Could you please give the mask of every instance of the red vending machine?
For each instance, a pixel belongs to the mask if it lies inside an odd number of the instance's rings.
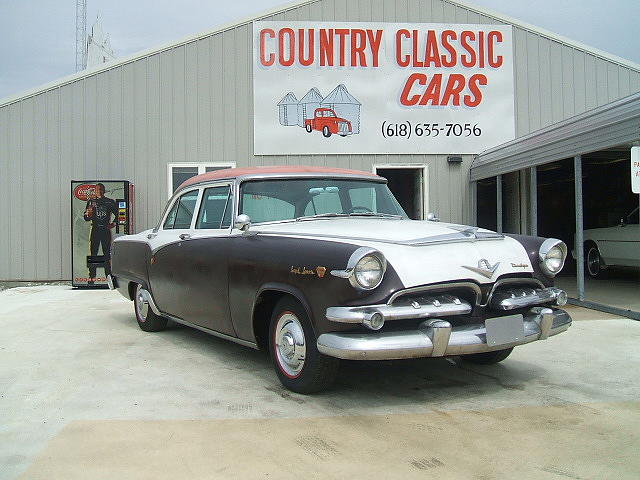
[[[92,180],[88,181],[71,181],[71,210],[72,286],[78,288],[108,288],[106,277],[110,270],[110,251],[112,242],[117,236],[134,233],[134,185],[128,181],[120,180]]]

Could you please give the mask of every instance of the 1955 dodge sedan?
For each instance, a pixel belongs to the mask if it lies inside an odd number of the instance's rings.
[[[382,177],[366,172],[310,167],[266,167],[247,169],[230,169],[207,173],[185,181],[169,201],[158,225],[152,230],[115,239],[112,249],[112,273],[107,282],[133,302],[138,324],[143,331],[162,331],[169,319],[250,347],[268,349],[280,381],[294,392],[309,393],[326,388],[335,379],[340,359],[370,360],[460,356],[472,362],[487,364],[504,360],[516,346],[543,339],[564,331],[572,324],[569,314],[556,307],[566,304],[566,293],[553,286],[553,278],[563,267],[568,248],[560,240],[501,234],[469,226],[408,219]]]

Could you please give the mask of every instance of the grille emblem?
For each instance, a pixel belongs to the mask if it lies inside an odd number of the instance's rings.
[[[501,262],[498,262],[492,266],[488,260],[483,258],[484,259],[479,260],[477,267],[474,267],[463,265],[463,267],[476,273],[478,273],[488,278],[492,278]]]

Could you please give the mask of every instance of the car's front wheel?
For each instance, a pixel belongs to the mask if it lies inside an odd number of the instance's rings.
[[[273,312],[270,325],[270,339],[269,346],[271,358],[277,375],[283,385],[291,391],[306,394],[317,392],[325,389],[333,383],[339,367],[339,359],[322,355],[317,349],[315,335],[306,311],[298,302],[291,298],[285,296],[277,304]]]
[[[313,132],[312,131],[312,126],[309,124],[308,123],[305,127],[306,131],[309,133]]]
[[[148,332],[155,332],[160,331],[166,328],[168,320],[165,318],[154,313],[149,303],[150,295],[139,283],[136,287],[134,301],[134,307],[137,321],[141,330]]]
[[[507,349],[488,352],[474,354],[464,355],[460,358],[471,363],[486,365],[495,364],[500,362],[506,359],[510,355],[513,350],[513,347]]]
[[[594,245],[590,245],[587,250],[585,261],[587,273],[593,278],[601,278],[603,275],[603,264],[598,248]]]

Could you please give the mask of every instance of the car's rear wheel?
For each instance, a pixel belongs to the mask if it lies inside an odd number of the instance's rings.
[[[305,128],[308,133],[312,133],[312,128],[310,124],[307,124],[305,127]]]
[[[598,248],[594,245],[590,245],[587,249],[585,260],[586,269],[589,276],[593,278],[602,278],[603,274],[603,263]]]
[[[500,362],[506,359],[510,355],[513,350],[513,347],[506,349],[489,352],[473,354],[465,355],[461,356],[462,359],[471,363],[486,365],[495,364]]]
[[[322,132],[324,137],[329,138],[332,134],[328,126],[324,126]]]
[[[292,391],[305,394],[317,392],[326,389],[333,383],[339,367],[339,359],[322,355],[317,349],[315,335],[305,309],[296,301],[289,297],[284,297],[276,305],[273,311],[270,326],[269,346],[271,358],[278,378],[285,387]]]
[[[150,295],[139,283],[136,287],[134,299],[134,308],[138,325],[143,331],[150,332],[155,332],[160,331],[166,328],[168,320],[164,317],[158,315],[154,313],[149,303]]]

